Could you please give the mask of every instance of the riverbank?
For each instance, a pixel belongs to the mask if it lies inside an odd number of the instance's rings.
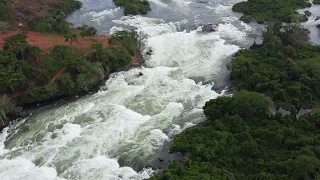
[[[63,102],[65,103],[72,99],[72,100],[76,100],[76,99],[85,95],[89,93],[93,93],[99,91],[101,85],[108,79],[110,74],[115,72],[124,71],[128,70],[132,68],[141,67],[144,61],[141,54],[139,50],[137,50],[135,54],[137,54],[135,56],[131,57],[131,59],[130,63],[123,68],[120,68],[116,69],[109,73],[105,75],[105,77],[98,82],[89,89],[86,89],[86,91],[73,93],[70,95],[62,95],[62,96],[57,94],[57,96],[49,97],[48,99],[36,101],[29,103],[28,102],[24,103],[19,103],[19,100],[15,102],[17,102],[17,107],[19,110],[14,112],[16,113],[15,114],[11,114],[8,118],[8,122],[12,121],[16,119],[23,118],[27,116],[34,109],[53,104],[53,103],[58,102]],[[28,94],[28,92],[23,92],[25,93],[17,93],[11,96],[11,100],[18,99],[19,99]],[[62,73],[57,72],[60,74],[55,75],[50,81],[51,85],[55,80],[59,79],[59,77]],[[45,47],[51,47],[57,44],[54,43],[56,42],[51,42],[49,46],[47,42]],[[42,42],[44,42],[39,40],[40,39],[38,36],[38,41],[32,41],[33,37],[34,36],[28,38],[34,43]],[[109,47],[109,43],[103,43],[103,48],[105,48]],[[82,42],[78,42],[76,46],[81,46]],[[105,38],[104,34],[103,36],[99,36],[99,39],[104,38]],[[0,129],[2,129],[7,126],[0,126]],[[31,34],[34,32],[27,32],[27,34]],[[89,42],[89,39],[84,40]],[[59,40],[55,38],[57,42]],[[38,87],[38,89],[43,87],[41,86],[42,87]],[[137,74],[138,76],[142,74]],[[110,37],[112,36],[108,36],[106,37]]]
[[[312,107],[316,110],[319,106],[319,71],[320,47],[309,42],[308,31],[302,28],[298,15],[290,17],[294,19],[286,19],[285,9],[275,12],[273,16],[268,16],[269,9],[275,9],[276,4],[266,1],[262,9],[261,2],[249,1],[235,5],[233,9],[244,11],[245,16],[240,19],[246,21],[255,20],[259,23],[266,23],[267,29],[263,34],[264,40],[262,44],[253,46],[249,49],[238,53],[228,66],[231,70],[230,79],[234,87],[240,91],[231,96],[221,97],[207,101],[203,109],[207,120],[176,135],[170,148],[170,152],[184,154],[183,161],[178,160],[171,162],[150,180],[174,179],[307,179],[319,176],[319,155],[314,148],[320,147],[320,141],[308,142],[302,139],[314,139],[317,135],[319,113],[307,109]],[[295,1],[302,4],[287,4],[287,8],[294,10],[305,6],[308,2]],[[283,25],[281,21],[290,22],[296,22],[288,26]],[[277,108],[270,109],[271,101]],[[305,168],[305,164],[311,164],[311,167]],[[293,16],[298,12],[291,11]],[[271,19],[275,22],[265,22]],[[307,148],[309,153],[304,153]],[[290,127],[290,133],[286,130]],[[300,144],[299,140],[305,142]]]

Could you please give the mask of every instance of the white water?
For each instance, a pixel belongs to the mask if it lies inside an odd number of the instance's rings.
[[[310,33],[309,35],[311,43],[315,44],[320,45],[320,29],[316,27],[319,23],[320,25],[320,19],[316,20],[318,16],[319,19],[320,17],[320,5],[314,5],[314,3],[311,7],[307,8],[301,9],[298,11],[300,14],[304,14],[304,11],[309,10],[312,14],[309,18],[307,22],[302,23],[302,24],[304,27],[304,28],[308,29]],[[310,2],[312,2],[311,0]]]
[[[171,141],[175,134],[204,120],[202,108],[207,100],[223,95],[211,90],[213,82],[224,82],[226,70],[225,66],[231,55],[241,48],[246,47],[252,43],[251,36],[255,29],[238,21],[238,15],[231,12],[231,5],[239,1],[224,1],[223,5],[217,1],[213,1],[208,4],[201,4],[194,1],[182,1],[176,0],[171,2],[152,0],[153,11],[147,16],[123,17],[118,13],[123,11],[114,7],[108,2],[96,0],[83,0],[84,8],[68,19],[74,23],[90,22],[102,32],[113,32],[119,29],[135,28],[146,37],[142,51],[143,55],[150,48],[154,53],[150,56],[146,56],[146,67],[132,69],[128,71],[112,74],[100,91],[64,105],[57,107],[50,107],[34,112],[32,116],[18,125],[5,129],[0,136],[0,180],[28,179],[33,180],[74,179],[93,180],[142,179],[151,177],[153,170],[144,166],[155,164],[160,153]],[[202,23],[218,23],[218,32],[210,33],[202,33],[197,26]],[[138,76],[139,72],[143,72],[143,76]],[[107,8],[101,8],[106,3]]]

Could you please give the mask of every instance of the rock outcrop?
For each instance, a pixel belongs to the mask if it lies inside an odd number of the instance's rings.
[[[203,25],[202,28],[202,32],[215,32],[216,30],[216,26],[215,26],[212,24],[205,24],[207,25]]]

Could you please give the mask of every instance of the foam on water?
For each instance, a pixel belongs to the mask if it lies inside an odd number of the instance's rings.
[[[249,39],[248,34],[255,29],[250,26],[240,23],[232,13],[230,7],[234,2],[228,1],[226,5],[214,7],[218,4],[212,3],[206,5],[191,1],[175,0],[169,3],[161,0],[151,0],[152,6],[159,6],[157,10],[167,12],[168,8],[172,12],[177,11],[176,15],[181,19],[172,22],[156,17],[134,16],[118,17],[118,13],[122,13],[122,9],[112,7],[103,9],[93,6],[85,7],[72,16],[78,15],[104,31],[114,32],[134,27],[143,36],[142,53],[146,60],[146,66],[112,74],[100,91],[64,105],[36,111],[21,125],[5,129],[0,136],[0,179],[64,179],[95,180],[102,179],[113,180],[144,179],[150,177],[154,171],[150,168],[143,168],[157,161],[157,156],[164,146],[169,144],[175,135],[205,119],[202,108],[206,101],[222,95],[210,89],[214,86],[212,81],[230,59],[231,55],[241,48],[247,45]],[[198,25],[204,22],[202,18],[211,12],[216,15],[218,26],[216,32],[208,33],[202,32]],[[195,10],[199,11],[198,7],[206,9],[206,13],[195,18],[192,14]],[[90,0],[82,0],[85,5],[95,3]],[[103,30],[105,23],[115,25]],[[151,56],[144,54],[152,48]],[[98,1],[97,4],[102,5],[108,2]],[[211,5],[213,9],[205,7]]]
[[[200,111],[193,111],[197,109],[201,110],[202,106],[207,99],[214,98],[218,96],[210,87],[199,84],[185,77],[183,72],[176,68],[158,67],[151,68],[133,69],[127,72],[121,72],[113,75],[106,83],[107,90],[81,99],[73,103],[35,114],[25,123],[21,125],[19,132],[9,138],[7,148],[10,148],[3,155],[4,162],[0,164],[0,168],[5,174],[0,173],[5,177],[8,172],[8,166],[15,168],[30,167],[26,170],[21,169],[22,177],[33,177],[33,173],[38,173],[41,178],[44,171],[49,171],[51,175],[46,179],[56,177],[70,179],[118,179],[130,179],[142,179],[148,177],[152,171],[149,169],[143,170],[139,173],[128,167],[121,167],[117,162],[118,157],[129,164],[136,162],[148,162],[155,153],[160,150],[164,143],[170,140],[168,135],[173,123],[183,125],[190,120],[183,117],[187,115],[191,116],[190,112],[198,116]],[[143,76],[137,77],[138,72],[143,72]]]
[[[320,29],[317,27],[316,26],[320,24],[320,20],[316,20],[318,16],[319,18],[320,16],[320,5],[312,5],[312,6],[307,8],[301,9],[298,11],[300,14],[304,14],[304,11],[309,10],[312,14],[309,18],[307,22],[302,23],[303,27],[309,30],[310,34],[309,33],[310,41],[315,44],[320,45]]]
[[[139,31],[143,33],[148,37],[145,43],[145,46],[152,47],[153,52],[151,57],[144,57],[146,58],[151,58],[145,64],[150,67],[164,66],[171,67],[179,67],[187,77],[201,80],[206,82],[212,79],[217,71],[223,64],[224,60],[230,57],[235,52],[239,50],[239,46],[235,45],[245,42],[247,35],[246,31],[249,31],[249,28],[242,32],[231,23],[219,24],[217,32],[211,33],[204,33],[199,30],[194,30],[190,32],[182,31],[180,28],[181,24],[186,24],[186,21],[164,23],[163,20],[136,16],[137,17],[124,17],[116,21],[118,23],[137,27]]]

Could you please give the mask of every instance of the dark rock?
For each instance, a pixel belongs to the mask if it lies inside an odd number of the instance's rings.
[[[161,162],[165,161],[163,160],[165,159],[159,158],[157,159]]]
[[[139,72],[138,76],[143,76],[143,73],[141,72]]]
[[[319,23],[316,27],[319,29],[320,29],[320,25]]]
[[[216,27],[215,27],[211,24],[207,24],[202,27],[202,32],[215,32],[216,31]]]
[[[150,49],[146,52],[147,55],[151,55],[153,51]]]
[[[317,16],[315,20],[320,20],[320,16]]]

